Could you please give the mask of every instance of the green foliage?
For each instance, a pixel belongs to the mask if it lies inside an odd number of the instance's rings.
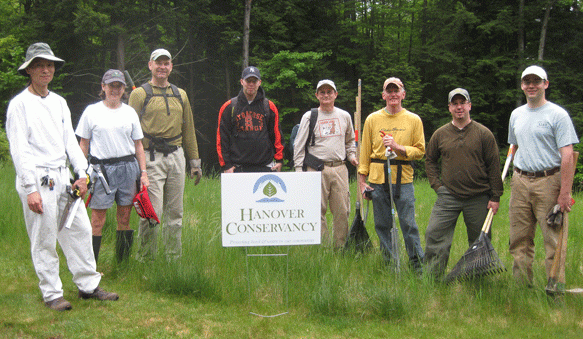
[[[315,85],[319,79],[314,76],[321,72],[321,68],[320,64],[323,57],[330,53],[307,52],[303,53],[284,50],[273,55],[271,59],[261,62],[258,66],[262,73],[262,85],[270,97],[278,107],[280,113],[280,117],[284,118],[288,115],[303,113],[308,110],[305,103],[314,101]]]
[[[8,142],[5,130],[1,125],[0,127],[0,162],[8,162],[10,159],[9,143]]]
[[[573,190],[578,192],[583,191],[583,155],[582,157],[583,151],[583,144],[579,143],[574,146],[574,150],[579,152],[580,156],[579,155],[578,161],[576,165],[576,170],[573,182]]]
[[[472,117],[492,130],[500,145],[506,144],[508,119],[512,110],[525,99],[518,85],[519,72],[528,64],[537,62],[545,66],[551,80],[547,98],[566,108],[570,113],[578,131],[583,130],[583,81],[579,75],[583,73],[583,63],[572,62],[583,50],[583,25],[581,3],[566,0],[554,1],[547,30],[544,60],[537,60],[543,17],[548,1],[525,1],[523,18],[519,18],[518,4],[503,0],[484,1],[418,0],[349,1],[329,0],[324,7],[321,2],[300,0],[265,0],[252,2],[250,34],[250,63],[261,68],[268,97],[276,103],[282,118],[282,129],[287,134],[309,108],[315,105],[314,86],[318,80],[326,78],[334,80],[339,90],[336,105],[353,113],[358,79],[363,79],[362,118],[385,105],[380,96],[380,85],[389,76],[400,76],[408,90],[404,106],[422,117],[427,138],[448,119],[446,103],[447,93],[456,86],[468,89],[472,98]],[[14,71],[23,58],[24,51],[31,42],[46,41],[67,64],[50,87],[67,97],[75,123],[87,105],[95,101],[101,76],[107,68],[128,69],[137,85],[151,78],[147,65],[149,53],[155,48],[166,47],[174,56],[174,68],[170,80],[187,91],[193,110],[197,129],[201,136],[198,140],[203,162],[216,165],[215,145],[216,117],[219,106],[238,92],[242,60],[242,28],[244,2],[239,0],[145,1],[114,1],[74,0],[18,1],[0,1],[0,103],[4,112],[9,99],[27,79],[17,77]],[[524,37],[524,52],[518,50],[518,36]],[[521,21],[525,25],[522,35],[518,31]]]
[[[15,72],[21,64],[24,59],[24,49],[18,44],[17,40],[14,36],[10,35],[4,37],[0,37],[0,112],[6,112],[9,100],[20,90],[25,86],[26,78]]]

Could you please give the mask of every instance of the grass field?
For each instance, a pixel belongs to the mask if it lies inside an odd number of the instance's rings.
[[[376,247],[366,254],[342,253],[323,246],[295,246],[276,250],[289,253],[288,257],[246,261],[245,248],[222,248],[221,243],[220,208],[220,183],[218,179],[205,179],[195,188],[190,180],[186,188],[183,239],[183,259],[169,264],[162,258],[153,263],[141,264],[133,260],[119,266],[114,260],[115,212],[109,211],[97,270],[104,273],[101,286],[121,294],[118,302],[80,301],[62,255],[61,272],[66,297],[73,305],[73,310],[62,313],[51,311],[43,305],[31,259],[20,203],[14,188],[14,171],[10,163],[0,164],[0,255],[0,338],[393,338],[469,338],[488,337],[511,338],[570,338],[583,337],[583,296],[567,296],[558,300],[548,298],[543,290],[546,284],[543,264],[542,239],[538,231],[535,267],[535,288],[526,288],[515,284],[509,272],[477,281],[445,285],[436,283],[427,277],[417,277],[406,270],[396,275],[382,263],[372,220],[372,205],[367,227]],[[580,226],[583,219],[583,195],[574,196],[578,202],[570,216],[570,227],[567,275],[567,287],[583,286],[583,234]],[[508,252],[508,186],[499,211],[493,222],[493,244],[507,268],[511,269],[511,258]],[[435,195],[425,180],[415,183],[417,219],[423,239]],[[465,230],[461,221],[456,232],[449,268],[453,266],[467,249]],[[287,315],[270,318],[257,317],[249,313],[275,314],[289,310]],[[134,213],[131,224],[137,229],[137,218]]]

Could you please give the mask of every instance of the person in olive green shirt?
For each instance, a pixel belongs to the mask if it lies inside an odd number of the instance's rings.
[[[199,183],[202,173],[192,113],[186,92],[169,83],[168,79],[173,67],[171,54],[166,49],[158,49],[152,52],[148,66],[152,74],[152,79],[130,93],[129,103],[138,113],[144,135],[143,144],[146,151],[146,166],[150,184],[148,192],[154,210],[164,225],[165,254],[168,260],[180,258],[182,251],[181,237],[183,210],[183,196],[187,163],[189,167],[188,174],[191,179],[196,177],[195,185]],[[158,225],[141,218],[139,226],[140,247],[138,253],[138,260],[152,259],[157,251],[157,239]]]
[[[441,277],[447,265],[457,220],[462,211],[467,230],[468,241],[470,245],[477,239],[490,207],[495,215],[499,206],[500,197],[503,193],[498,146],[492,132],[486,127],[470,118],[471,103],[469,94],[466,89],[456,88],[449,93],[449,110],[452,116],[452,121],[435,131],[426,149],[426,174],[431,186],[437,192],[437,199],[432,211],[426,233],[425,263],[426,270],[437,277]],[[441,169],[439,162],[441,158]]]

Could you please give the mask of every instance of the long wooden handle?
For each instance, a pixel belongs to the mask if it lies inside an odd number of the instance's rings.
[[[490,208],[487,215],[482,228],[482,232],[487,233],[489,232],[493,217],[493,210],[494,209]]]
[[[568,236],[568,212],[565,211],[563,214],[563,219],[560,233],[557,246],[555,250],[555,254],[549,275],[549,286],[554,282],[565,283],[566,280],[564,272],[564,268],[566,263],[566,256]],[[576,166],[578,160],[579,152],[573,152],[573,164],[572,177],[574,177]]]
[[[356,157],[359,162],[360,160],[360,144],[359,144],[361,136],[361,80],[360,78],[358,81],[358,94],[356,98],[356,111],[354,117],[355,138],[356,146]],[[358,169],[357,171],[357,199],[362,205],[362,194],[358,185]]]

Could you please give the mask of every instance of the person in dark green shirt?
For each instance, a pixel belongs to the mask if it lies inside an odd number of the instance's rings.
[[[443,274],[447,265],[454,232],[458,217],[462,211],[467,230],[468,240],[470,246],[477,238],[490,208],[495,215],[499,206],[500,197],[503,193],[498,147],[494,136],[488,128],[470,118],[471,103],[468,91],[457,87],[449,93],[449,110],[452,115],[452,121],[436,130],[430,140],[426,150],[426,173],[431,186],[437,192],[437,199],[432,211],[426,233],[425,263],[429,272],[439,277]],[[438,162],[441,157],[441,168]]]

